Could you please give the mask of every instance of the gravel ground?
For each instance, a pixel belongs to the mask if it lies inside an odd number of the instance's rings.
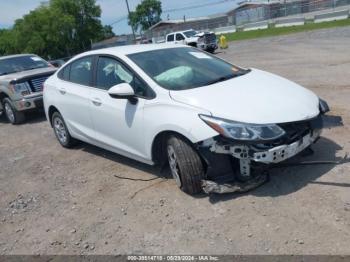
[[[168,177],[168,171],[161,174],[156,169],[83,143],[72,150],[63,149],[57,142],[51,129],[42,114],[35,114],[26,124],[11,127],[2,117],[0,121],[0,254],[118,254],[123,253],[180,254],[350,254],[350,164],[294,167],[273,169],[269,183],[249,193],[192,197],[180,192],[172,179],[162,178],[146,182],[123,180],[113,176],[118,175],[145,179],[160,176]],[[349,82],[350,62],[350,27],[322,30],[277,37],[231,43],[229,48],[217,55],[239,65],[258,68],[282,75],[307,87],[329,102],[332,110],[327,119],[327,127],[320,141],[312,147],[316,153],[303,160],[329,160],[340,159],[346,152],[350,152],[350,86]]]

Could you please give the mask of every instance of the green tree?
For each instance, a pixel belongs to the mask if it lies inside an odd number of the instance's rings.
[[[6,29],[2,29],[1,31],[0,29],[0,56],[6,55],[7,54],[16,53],[16,50],[14,45],[15,39],[15,34],[13,30]]]
[[[44,57],[52,59],[62,57],[71,56],[91,48],[91,43],[114,35],[110,26],[102,26],[100,19],[101,14],[101,10],[94,0],[50,0],[49,5],[42,5],[16,21],[12,29],[0,33],[0,53],[4,54],[25,52],[28,53],[34,53]]]
[[[153,25],[161,21],[161,15],[162,11],[161,2],[157,0],[143,0],[138,6],[137,4],[136,10],[130,13],[128,17],[128,24],[134,28],[134,30],[139,31],[137,30],[143,31],[147,30],[149,28]]]

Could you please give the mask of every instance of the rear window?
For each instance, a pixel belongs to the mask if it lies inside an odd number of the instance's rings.
[[[92,57],[84,57],[73,62],[70,66],[70,78],[69,76],[70,81],[76,83],[87,86],[91,85],[92,75]]]
[[[172,35],[168,35],[167,38],[167,42],[171,42],[174,41],[174,34],[170,34]]]
[[[0,59],[0,75],[4,75],[23,71],[35,69],[40,68],[44,68],[49,67],[49,66],[48,62],[41,58],[37,56],[33,55],[29,55],[27,56],[22,56],[14,57],[10,58]]]
[[[58,73],[58,77],[61,79],[72,82],[77,83],[82,85],[91,86],[92,82],[92,65],[93,57],[89,56],[90,57],[86,57],[78,59],[62,68]]]

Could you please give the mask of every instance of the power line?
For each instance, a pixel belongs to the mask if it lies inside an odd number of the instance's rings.
[[[220,1],[208,3],[202,4],[198,4],[185,7],[175,8],[168,9],[161,11],[164,13],[170,13],[178,11],[189,10],[190,10],[203,7],[217,5],[225,3],[237,1],[238,0],[220,0]],[[115,21],[110,24],[111,25],[113,25],[123,21],[123,20],[127,19],[128,16],[121,16],[123,17],[119,17],[118,20]]]
[[[118,23],[128,18],[126,17],[128,16],[125,16],[121,17],[117,20],[109,24],[109,25],[113,25]]]

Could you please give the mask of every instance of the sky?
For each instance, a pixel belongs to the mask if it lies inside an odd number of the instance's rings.
[[[163,12],[162,19],[166,20],[169,16],[170,19],[182,19],[184,15],[187,18],[192,17],[196,17],[209,15],[218,13],[222,13],[235,7],[238,0],[161,0]],[[113,31],[117,34],[130,33],[131,29],[127,24],[127,20],[122,18],[127,17],[127,9],[125,0],[95,0],[101,7],[102,11],[101,20],[104,25],[111,24],[113,23]],[[8,28],[12,26],[15,20],[21,17],[37,7],[44,0],[0,0],[0,28]],[[135,8],[142,0],[128,0],[132,12]],[[186,9],[187,7],[196,6],[199,5],[207,5],[199,8]],[[171,9],[178,9],[183,8],[186,10],[179,10],[175,11]],[[117,23],[113,22],[120,21]]]

